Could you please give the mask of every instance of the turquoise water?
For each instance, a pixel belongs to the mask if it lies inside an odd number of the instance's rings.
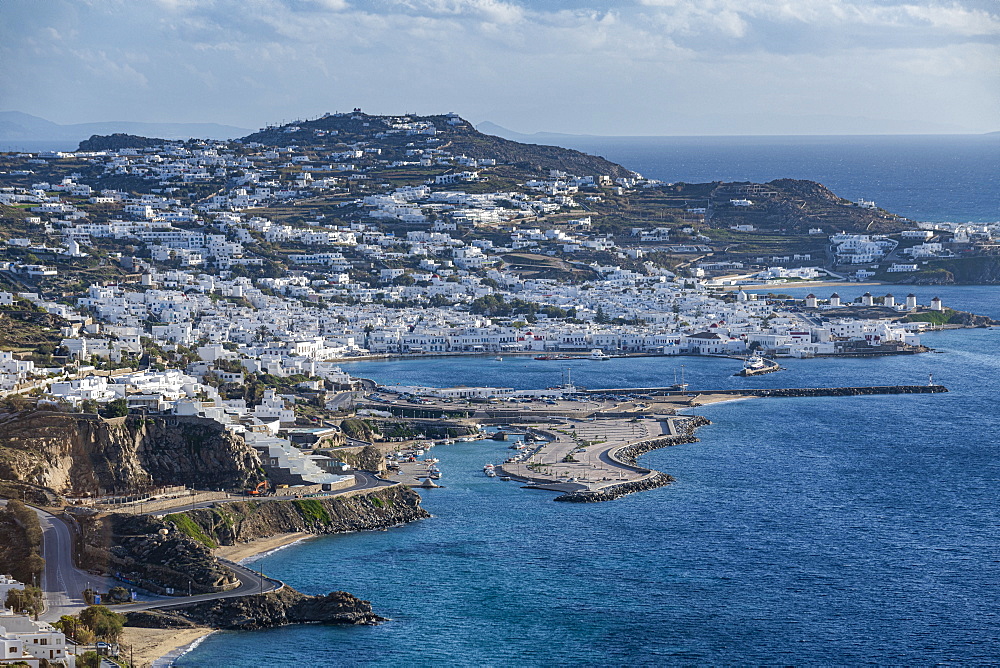
[[[995,452],[1000,423],[996,390],[1000,359],[1000,329],[939,332],[924,339],[941,353],[867,360],[787,360],[788,370],[753,380],[755,385],[793,386],[924,382],[930,372],[952,392],[936,395],[751,400],[699,408],[714,423],[698,431],[700,442],[650,453],[645,462],[676,477],[675,484],[608,503],[587,505],[553,503],[552,495],[483,477],[481,466],[506,454],[503,444],[484,442],[435,447],[446,488],[424,491],[424,505],[435,517],[387,531],[316,538],[259,560],[263,570],[310,594],[342,588],[372,601],[377,612],[393,620],[378,627],[290,627],[262,632],[217,633],[177,663],[182,666],[413,665],[662,665],[995,663],[1000,655],[1000,621],[993,595],[1000,583],[1000,518],[996,502],[1000,468]],[[378,378],[479,383],[498,379],[516,386],[546,386],[558,381],[559,371],[541,362],[467,358],[352,364],[349,371]],[[574,378],[585,384],[645,384],[671,374],[683,362],[690,382],[724,388],[748,381],[731,377],[737,361],[659,358],[574,364]],[[996,288],[955,288],[943,299],[969,300],[977,311],[1000,317]]]

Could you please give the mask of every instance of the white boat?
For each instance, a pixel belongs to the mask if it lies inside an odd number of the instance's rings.
[[[764,368],[766,364],[765,360],[760,355],[752,355],[744,361],[743,369],[752,371]]]
[[[592,360],[601,361],[606,361],[612,359],[612,358],[599,349],[591,349],[588,359]]]
[[[503,357],[498,355],[497,357],[496,355],[495,361],[503,361]]]
[[[486,476],[489,477],[496,477],[496,472],[495,474],[494,470],[490,469],[491,470],[486,471]]]

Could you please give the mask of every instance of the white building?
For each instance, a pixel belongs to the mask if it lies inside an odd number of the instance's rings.
[[[35,667],[41,666],[44,659],[48,665],[59,663],[70,668],[74,668],[76,657],[68,652],[65,635],[46,622],[35,621],[26,615],[18,615],[4,609],[0,614],[0,664],[20,664]],[[5,576],[0,576],[0,583],[11,580]]]

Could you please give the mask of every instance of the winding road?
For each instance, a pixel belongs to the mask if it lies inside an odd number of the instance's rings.
[[[45,611],[38,617],[45,621],[57,621],[61,615],[74,614],[87,607],[82,592],[89,587],[106,592],[112,587],[122,585],[117,580],[88,572],[76,567],[73,558],[73,534],[66,522],[50,512],[32,507],[38,517],[42,531],[42,555],[46,562],[40,586],[44,593]],[[112,607],[116,611],[121,612],[182,607],[197,602],[271,592],[282,588],[284,583],[234,562],[219,559],[232,570],[241,583],[238,587],[228,591],[187,596],[160,596],[147,594],[144,601]],[[355,471],[356,485],[338,491],[337,494],[398,484],[367,472]],[[226,502],[217,500],[198,503],[173,510],[180,511],[210,506]],[[257,500],[272,501],[295,499],[296,496],[273,496]],[[7,502],[0,500],[0,506]]]
[[[89,587],[103,591],[119,584],[116,580],[87,572],[76,567],[72,558],[73,537],[69,528],[64,521],[51,513],[37,508],[32,508],[38,517],[42,531],[42,556],[45,560],[45,567],[40,585],[44,593],[45,611],[38,617],[45,621],[56,621],[62,615],[75,613],[87,606],[82,592]]]

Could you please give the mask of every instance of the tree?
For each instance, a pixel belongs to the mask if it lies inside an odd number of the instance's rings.
[[[94,651],[88,651],[77,658],[76,664],[78,668],[98,668],[101,664],[101,657]]]
[[[411,274],[403,274],[395,279],[393,283],[398,286],[412,286],[416,281]]]
[[[595,323],[600,324],[608,324],[609,320],[603,309],[603,306],[599,304],[595,316]]]
[[[126,618],[122,615],[116,613],[102,605],[91,605],[79,613],[80,622],[92,630],[97,637],[112,641],[117,640],[123,628]]]
[[[115,586],[110,589],[108,593],[108,601],[114,603],[126,603],[132,600],[130,592],[125,588],[121,586]]]
[[[5,601],[5,606],[15,611],[26,611],[30,614],[37,615],[42,609],[42,594],[41,590],[35,587],[27,586],[23,589],[12,589],[8,591]]]
[[[108,403],[101,412],[101,415],[106,418],[124,417],[128,415],[128,411],[127,400],[124,398],[119,398]]]

